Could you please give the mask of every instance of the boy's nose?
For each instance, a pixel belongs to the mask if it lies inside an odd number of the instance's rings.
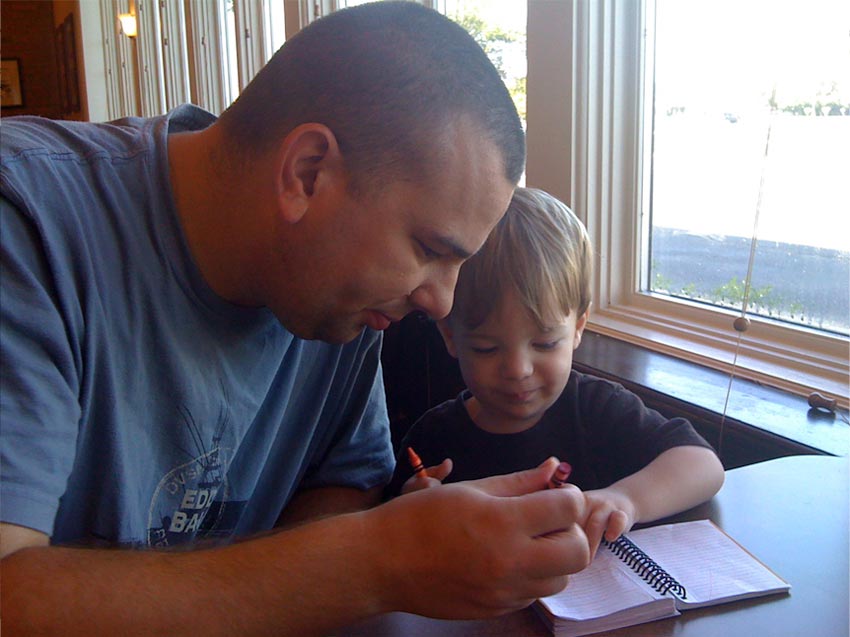
[[[533,370],[533,366],[530,357],[524,352],[519,351],[511,352],[510,351],[505,353],[502,363],[502,373],[505,378],[514,379],[521,379],[530,376]]]

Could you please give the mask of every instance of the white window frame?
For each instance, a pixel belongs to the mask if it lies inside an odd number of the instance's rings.
[[[740,337],[731,325],[738,314],[639,292],[644,207],[642,182],[645,151],[641,142],[644,128],[642,66],[648,59],[645,44],[648,10],[637,0],[566,0],[555,2],[528,0],[528,146],[527,185],[546,189],[567,202],[586,223],[595,248],[594,303],[588,329],[801,395],[820,390],[848,405],[848,340],[807,329],[789,327],[750,315],[751,328]]]

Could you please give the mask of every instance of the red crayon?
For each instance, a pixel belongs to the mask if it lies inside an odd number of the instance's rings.
[[[561,462],[551,477],[548,483],[548,488],[557,488],[564,485],[571,474],[572,468],[570,464],[566,462]]]
[[[422,461],[411,446],[407,448],[408,453],[409,461],[414,471],[418,477],[423,478],[427,478],[428,476]]]

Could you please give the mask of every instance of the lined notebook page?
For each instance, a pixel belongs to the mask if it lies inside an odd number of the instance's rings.
[[[629,608],[655,602],[662,606],[668,606],[670,614],[676,614],[672,598],[661,599],[647,586],[637,583],[631,573],[611,551],[601,547],[591,564],[584,570],[569,577],[568,585],[563,591],[553,596],[544,598],[545,604],[551,613],[559,617],[575,620],[584,620],[605,616]]]
[[[671,575],[686,587],[688,599],[678,602],[679,608],[690,608],[748,597],[755,592],[781,591],[789,588],[788,584],[776,575],[730,537],[708,520],[666,525],[629,532],[628,537]]]

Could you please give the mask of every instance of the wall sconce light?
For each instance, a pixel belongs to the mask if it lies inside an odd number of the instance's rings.
[[[137,36],[137,27],[136,16],[130,12],[125,14],[120,14],[118,17],[122,33],[128,37],[133,38]]]

